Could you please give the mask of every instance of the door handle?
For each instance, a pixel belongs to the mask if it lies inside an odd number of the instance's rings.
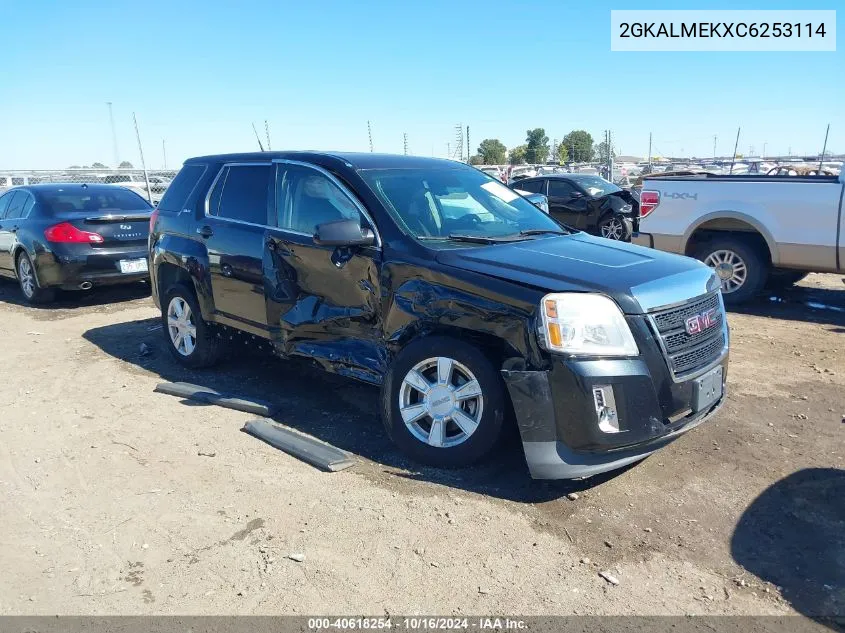
[[[206,225],[196,229],[197,234],[206,239],[211,237],[213,235],[213,231],[210,226]]]

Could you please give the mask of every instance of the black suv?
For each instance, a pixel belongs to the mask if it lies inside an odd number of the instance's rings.
[[[638,216],[639,204],[635,197],[629,192],[595,175],[571,173],[573,174],[553,174],[522,179],[513,184],[514,188],[546,195],[548,199],[549,211],[554,218],[571,226],[605,238],[629,242]]]
[[[564,227],[498,181],[462,163],[406,156],[304,152],[269,152],[202,157],[187,161],[151,218],[149,242],[153,296],[161,311],[165,340],[174,357],[189,368],[211,365],[222,355],[227,327],[268,340],[279,356],[311,358],[327,370],[381,386],[381,408],[387,433],[405,452],[425,463],[452,467],[472,463],[492,450],[513,410],[533,477],[562,478],[587,476],[637,461],[704,420],[723,403],[728,351],[728,333],[718,281],[709,268],[692,259],[597,238]]]

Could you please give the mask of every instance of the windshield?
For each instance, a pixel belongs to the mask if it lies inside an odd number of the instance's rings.
[[[620,187],[597,176],[583,176],[573,179],[593,197],[600,197],[611,193],[621,191]]]
[[[519,237],[520,232],[563,232],[562,227],[539,209],[499,182],[474,169],[422,168],[418,169],[398,169],[364,170],[359,173],[384,203],[390,213],[405,230],[420,239],[448,239],[450,235],[459,235],[496,238],[506,236]]]

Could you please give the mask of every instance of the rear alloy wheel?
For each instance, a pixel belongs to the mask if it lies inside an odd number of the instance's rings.
[[[613,214],[607,217],[600,222],[598,228],[602,237],[609,239],[620,241],[627,241],[631,238],[632,228],[628,221],[622,216]]]
[[[177,296],[170,301],[167,314],[168,332],[172,344],[176,351],[183,356],[189,356],[195,350],[197,332],[193,314],[189,305],[184,298]]]
[[[162,325],[168,347],[173,357],[183,365],[193,368],[207,367],[217,363],[223,348],[223,342],[202,318],[200,309],[194,294],[188,287],[182,284],[175,284],[169,288],[163,296],[162,305]]]
[[[26,253],[22,253],[18,256],[17,265],[17,276],[22,293],[26,302],[32,304],[47,303],[53,300],[54,296],[54,290],[50,288],[40,288],[32,263],[29,257]]]
[[[425,464],[443,467],[460,467],[469,465],[481,459],[493,449],[502,431],[505,407],[505,388],[500,375],[482,352],[460,340],[438,336],[430,336],[411,343],[398,354],[385,378],[381,395],[383,421],[390,437],[410,457]]]
[[[759,249],[751,241],[733,236],[716,238],[699,246],[696,250],[695,257],[713,269],[722,283],[722,292],[725,303],[731,305],[738,305],[753,298],[761,291],[768,276],[768,264],[761,254]]]

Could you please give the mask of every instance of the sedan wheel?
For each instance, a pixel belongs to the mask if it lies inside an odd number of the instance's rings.
[[[167,326],[171,342],[176,351],[183,356],[190,356],[196,347],[197,332],[196,325],[190,305],[181,296],[174,296],[168,305],[167,318]]]
[[[730,294],[740,289],[746,282],[748,271],[746,263],[739,254],[731,250],[724,249],[714,251],[705,258],[704,263],[714,269],[722,283],[722,292],[725,294]]]
[[[457,446],[468,440],[478,428],[483,415],[484,399],[479,381],[467,367],[454,359],[446,357],[434,357],[422,361],[413,366],[403,379],[399,393],[399,411],[407,429],[416,439],[432,447],[445,448]]]
[[[35,294],[36,288],[36,283],[32,266],[29,260],[26,256],[19,257],[18,270],[18,277],[21,289],[26,299],[31,300]]]

